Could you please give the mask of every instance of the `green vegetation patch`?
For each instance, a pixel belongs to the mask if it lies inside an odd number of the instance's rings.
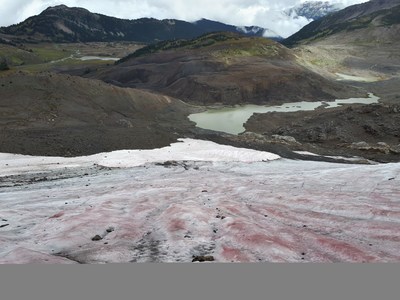
[[[390,10],[388,14],[382,18],[382,21],[383,25],[390,26],[388,25],[400,24],[400,6],[398,6]]]
[[[4,45],[0,45],[0,57],[2,57],[6,60],[10,67],[13,67],[27,65],[41,64],[62,59],[68,57],[73,53],[70,51],[59,49],[54,45],[43,44],[45,45],[20,45],[16,46]]]
[[[72,54],[68,52],[61,49],[59,49],[51,47],[50,48],[44,47],[33,47],[32,49],[34,54],[44,62],[54,61],[62,59],[67,57],[71,55]]]
[[[173,49],[195,49],[207,47],[215,44],[218,42],[222,42],[230,40],[236,40],[240,39],[240,36],[236,34],[226,33],[216,33],[206,34],[194,39],[190,40],[179,40],[165,41],[150,45],[140,49],[133,53],[121,59],[116,63],[121,63],[126,61],[132,58],[148,55],[150,54]]]
[[[19,70],[35,73],[38,72],[47,71],[51,71],[56,70],[61,68],[78,67],[86,68],[90,69],[91,68],[95,68],[109,65],[110,63],[109,61],[97,60],[92,60],[84,62],[78,59],[69,59],[65,60],[52,63],[47,63],[35,64],[23,65],[16,68]]]
[[[9,70],[9,67],[7,62],[5,58],[1,58],[0,56],[0,71],[4,71]]]
[[[276,45],[250,44],[249,47],[237,48],[233,47],[221,50],[216,51],[214,54],[216,57],[224,59],[226,58],[241,57],[264,56],[270,57],[274,57],[279,56],[280,52],[280,48]]]

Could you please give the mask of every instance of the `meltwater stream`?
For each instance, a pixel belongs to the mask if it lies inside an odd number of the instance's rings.
[[[301,102],[287,103],[277,106],[265,106],[249,104],[250,105],[240,105],[232,107],[228,107],[209,109],[207,111],[190,115],[189,118],[191,121],[195,122],[197,127],[206,129],[234,134],[238,134],[245,131],[244,125],[251,116],[255,113],[282,112],[311,111],[323,106],[326,109],[337,107],[344,104],[370,104],[377,103],[380,98],[369,92],[368,98],[359,98],[341,99],[330,102],[324,102],[320,101],[314,102]]]

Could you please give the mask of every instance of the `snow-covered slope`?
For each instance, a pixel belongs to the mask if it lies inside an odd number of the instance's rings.
[[[77,167],[88,167],[94,164],[105,167],[124,168],[140,166],[147,163],[171,161],[171,160],[182,161],[238,161],[242,162],[265,161],[279,159],[279,156],[271,153],[222,145],[207,141],[188,139],[180,139],[180,142],[172,144],[171,146],[159,149],[147,150],[124,150],[107,153],[102,153],[90,156],[70,158],[56,157],[40,157],[0,153],[0,160],[4,165],[0,170],[0,176],[4,176],[47,171],[52,170]]]
[[[203,141],[185,140],[168,148],[146,151],[125,151],[78,158],[54,158],[30,157],[7,154],[0,154],[0,263],[66,263],[191,262],[194,256],[211,256],[217,262],[273,261],[278,262],[330,262],[349,261],[353,262],[400,261],[400,241],[398,235],[400,231],[400,164],[366,166],[283,160],[269,153],[223,146]]]

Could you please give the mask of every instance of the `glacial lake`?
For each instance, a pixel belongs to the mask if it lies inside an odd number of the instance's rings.
[[[336,80],[341,81],[349,81],[366,82],[375,82],[379,80],[379,78],[373,77],[372,76],[368,77],[363,77],[359,76],[351,75],[340,73],[336,73],[336,74],[339,78]]]
[[[109,57],[92,56],[88,56],[76,57],[75,55],[71,55],[69,56],[58,60],[50,61],[51,64],[67,61],[65,60],[70,60],[74,59],[84,61],[96,60],[109,61],[117,61],[121,58]]]
[[[196,126],[200,128],[223,132],[233,134],[238,134],[245,131],[244,125],[254,113],[283,112],[310,111],[314,110],[320,107],[327,109],[336,107],[347,104],[370,104],[377,103],[380,98],[370,93],[368,98],[360,98],[340,99],[330,102],[324,102],[320,101],[314,102],[299,102],[287,103],[277,106],[265,106],[249,104],[247,105],[240,105],[232,107],[213,108],[203,112],[189,115],[190,120],[196,123]]]
[[[85,61],[90,60],[95,60],[112,61],[116,61],[120,59],[121,58],[109,57],[92,56],[82,56],[84,57],[80,57],[79,60]]]

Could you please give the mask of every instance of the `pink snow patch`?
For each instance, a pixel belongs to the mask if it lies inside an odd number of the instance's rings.
[[[49,219],[56,219],[61,217],[66,213],[64,212],[60,212],[50,217]]]
[[[332,253],[336,256],[341,257],[343,261],[364,262],[376,262],[378,259],[378,257],[366,254],[365,252],[354,246],[348,243],[335,240],[328,238],[318,238],[317,243],[323,250],[325,252]]]
[[[250,259],[243,253],[238,249],[233,248],[223,245],[222,247],[222,251],[221,255],[226,261],[231,262],[250,262]]]
[[[75,264],[77,263],[66,258],[56,256],[27,249],[20,247],[22,248],[17,248],[0,258],[0,264]]]
[[[400,262],[400,164],[374,165],[345,165],[316,162],[281,160],[266,162],[257,161],[267,153],[257,153],[200,142],[192,142],[197,148],[190,152],[191,142],[187,141],[179,145],[151,152],[123,152],[104,161],[108,166],[120,161],[123,168],[106,169],[95,166],[98,156],[68,160],[52,158],[37,161],[37,158],[5,156],[0,155],[0,165],[10,164],[7,169],[0,168],[0,178],[3,185],[0,189],[0,263],[84,263],[191,262],[194,257],[211,257],[218,262]],[[185,151],[185,159],[193,155],[193,160],[171,164],[142,163],[144,158],[163,162],[163,158],[176,158]],[[53,180],[35,182],[27,180],[40,171]],[[22,179],[14,185],[13,178]]]

